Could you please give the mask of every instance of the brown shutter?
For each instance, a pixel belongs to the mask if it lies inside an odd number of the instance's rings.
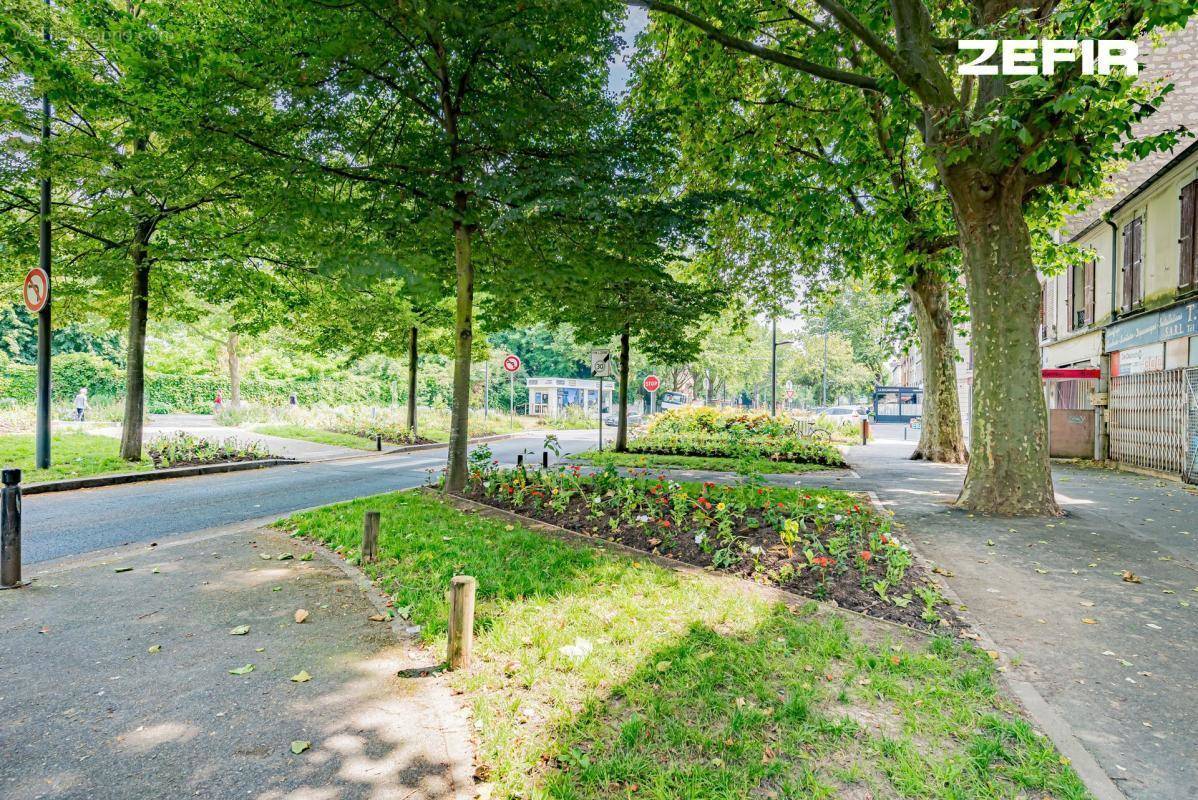
[[[1198,229],[1198,181],[1194,181],[1183,187],[1180,198],[1179,279],[1178,287],[1187,288],[1193,285],[1198,272],[1196,261],[1195,239]]]
[[[1132,240],[1132,235],[1134,228],[1134,221],[1123,229],[1123,267],[1122,306],[1124,311],[1130,310],[1133,303],[1132,272],[1134,261],[1134,250]]]
[[[1075,278],[1074,274],[1075,266],[1071,264],[1067,269],[1066,305],[1067,323],[1066,330],[1071,331],[1075,329],[1074,298]]]
[[[1133,305],[1142,301],[1143,297],[1142,275],[1143,253],[1143,217],[1136,219],[1133,224],[1133,231],[1132,235],[1134,256],[1133,261],[1133,280],[1132,284],[1133,298]]]
[[[1084,266],[1084,320],[1086,325],[1092,325],[1095,320],[1095,296],[1096,288],[1095,284],[1096,268],[1096,260],[1088,260]]]

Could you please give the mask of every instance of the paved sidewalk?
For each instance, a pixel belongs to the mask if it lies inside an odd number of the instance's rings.
[[[1134,800],[1191,800],[1198,796],[1198,512],[1198,488],[1123,472],[1065,465],[1053,467],[1058,500],[1068,515],[1061,519],[1020,520],[979,517],[949,508],[963,480],[965,468],[909,461],[913,443],[889,441],[851,449],[849,459],[860,478],[801,475],[799,484],[874,490],[922,552],[950,571],[949,584],[1000,646],[1017,662],[1019,676],[1033,683],[1122,791]],[[1140,582],[1124,581],[1124,570],[1132,572]]]
[[[342,569],[319,556],[301,562],[307,546],[271,531],[244,530],[127,547],[103,556],[43,564],[32,587],[0,593],[0,708],[0,797],[49,798],[253,797],[261,800],[347,798],[472,798],[468,734],[450,692],[438,678],[398,677],[400,671],[430,666],[431,655],[396,637],[389,624],[369,621],[376,609]],[[292,741],[310,741],[310,749],[294,755]],[[253,672],[236,676],[228,671],[253,663]],[[311,614],[301,625],[293,620],[300,607]],[[248,624],[246,635],[230,635],[229,630]],[[303,671],[312,677],[304,683],[290,680]],[[293,553],[294,559],[276,560],[279,553]]]

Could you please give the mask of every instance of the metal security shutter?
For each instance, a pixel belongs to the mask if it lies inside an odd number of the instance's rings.
[[[1185,370],[1186,375],[1185,382],[1187,397],[1186,407],[1188,420],[1185,443],[1187,452],[1185,469],[1183,475],[1187,482],[1198,484],[1198,367],[1193,367]]]
[[[1183,473],[1187,461],[1189,416],[1187,407],[1188,381],[1186,374],[1190,369],[1171,370],[1112,377],[1109,401],[1109,433],[1111,458],[1122,464],[1179,475]]]

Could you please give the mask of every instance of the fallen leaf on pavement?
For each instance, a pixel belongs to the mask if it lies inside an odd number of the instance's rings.
[[[127,567],[122,567],[114,568],[114,573],[122,573],[132,571],[134,567],[129,567],[125,566]]]
[[[1083,623],[1092,625],[1094,624],[1098,624],[1096,619],[1090,618],[1081,618]]]
[[[375,614],[368,617],[369,620],[375,622],[381,622],[386,620],[385,616],[381,614]]]
[[[307,670],[303,670],[297,674],[292,676],[290,679],[293,682],[300,683],[309,681],[311,678],[310,674],[305,671]]]
[[[265,553],[261,553],[260,552],[259,557],[264,560],[271,560],[272,558],[273,557],[269,554]]]
[[[156,644],[147,648],[147,653],[156,653],[161,651],[161,645]]]
[[[290,748],[292,753],[298,755],[311,748],[311,742],[309,741],[296,740],[291,742]]]
[[[1128,570],[1124,570],[1122,574],[1122,580],[1125,582],[1138,584],[1142,582],[1140,577]]]
[[[299,560],[304,561],[310,561],[314,558],[313,553],[309,552],[302,555]]]
[[[254,670],[254,666],[252,663],[248,663],[241,667],[228,670],[229,674],[238,675],[244,675],[248,674]]]
[[[309,612],[304,609],[297,609],[294,614],[294,620],[297,624],[302,623],[309,617]]]
[[[234,628],[229,631],[229,635],[243,635],[248,634],[250,630],[250,626],[246,625],[242,625]]]
[[[277,556],[277,560],[282,561],[286,560],[290,560],[294,558],[293,554],[289,553],[282,553]]]

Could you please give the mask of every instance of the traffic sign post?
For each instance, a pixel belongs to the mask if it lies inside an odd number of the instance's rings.
[[[591,375],[599,380],[598,406],[599,424],[599,452],[603,450],[603,382],[604,378],[613,376],[611,356],[610,349],[592,349],[591,354]]]
[[[643,380],[643,387],[650,397],[649,411],[650,415],[654,413],[656,392],[660,387],[660,379],[655,375],[650,374]]]
[[[522,363],[519,357],[514,354],[509,354],[503,361],[503,369],[509,373],[510,379],[509,413],[511,422],[514,428],[514,386],[515,374],[521,367]]]

